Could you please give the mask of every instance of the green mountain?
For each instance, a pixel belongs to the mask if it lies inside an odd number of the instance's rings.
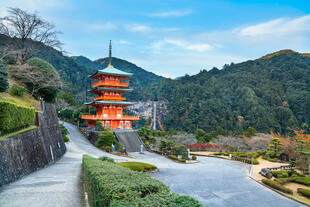
[[[173,128],[183,129],[187,131],[193,131],[198,128],[201,128],[208,131],[216,130],[226,134],[240,134],[249,127],[253,127],[258,131],[267,133],[271,130],[283,133],[289,133],[291,128],[295,129],[304,128],[308,130],[310,123],[310,59],[308,54],[301,54],[288,50],[273,53],[256,60],[252,60],[237,64],[226,65],[221,70],[214,68],[209,71],[203,70],[199,74],[191,76],[186,76],[178,80],[163,80],[157,93],[158,98],[168,101],[168,115],[165,122],[165,126]]]
[[[28,46],[33,48],[34,56],[44,59],[55,67],[65,84],[64,91],[72,92],[80,104],[81,103],[91,100],[92,94],[87,92],[91,87],[91,81],[87,76],[94,74],[98,69],[102,69],[106,67],[105,59],[100,59],[96,61],[92,61],[85,57],[80,56],[76,57],[70,57],[63,54],[63,53],[43,44],[28,40]],[[128,95],[128,100],[144,100],[151,99],[151,92],[156,88],[163,77],[147,71],[127,61],[116,58],[112,58],[112,62],[115,67],[125,71],[134,73],[130,81],[130,87],[134,88],[134,91]],[[7,47],[18,48],[19,39],[15,38],[14,39],[0,34],[0,46]]]

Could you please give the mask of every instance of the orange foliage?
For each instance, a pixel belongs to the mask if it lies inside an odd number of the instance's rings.
[[[296,143],[297,140],[302,140],[306,141],[308,148],[310,147],[310,134],[304,134],[304,130],[293,130],[296,136],[294,137],[286,137],[282,136],[279,132],[275,133],[271,131],[271,135],[274,137],[280,138],[279,139],[283,146],[284,151],[290,156],[295,156],[295,152],[294,147]]]

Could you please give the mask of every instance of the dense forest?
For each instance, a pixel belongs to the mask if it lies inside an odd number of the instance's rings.
[[[165,127],[193,131],[198,128],[208,131],[216,130],[219,133],[232,135],[241,134],[249,127],[253,127],[259,132],[264,132],[268,133],[271,130],[286,134],[292,131],[289,129],[305,128],[307,131],[310,119],[310,58],[305,54],[300,54],[289,50],[285,50],[265,56],[256,60],[252,60],[237,64],[225,65],[221,70],[214,68],[208,71],[204,70],[193,76],[186,76],[178,80],[163,80],[157,93],[158,98],[167,100],[169,113],[165,122]]]

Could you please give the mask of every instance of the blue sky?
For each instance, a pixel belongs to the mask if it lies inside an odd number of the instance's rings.
[[[70,55],[82,55],[94,60],[108,55],[108,41],[112,39],[113,49],[113,56],[130,61],[147,70],[163,76],[174,78],[186,74],[195,74],[204,69],[210,69],[214,66],[220,68],[226,63],[236,63],[251,59],[255,59],[268,53],[283,49],[291,49],[301,52],[310,52],[310,5],[309,1],[292,0],[288,1],[269,1],[265,0],[257,1],[238,0],[234,1],[220,0],[215,1],[201,0],[83,0],[53,0],[49,1],[37,0],[0,0],[0,16],[4,15],[7,7],[20,7],[32,11],[38,11],[40,15],[46,19],[55,23],[58,30],[64,32],[59,37],[64,44],[63,48]]]

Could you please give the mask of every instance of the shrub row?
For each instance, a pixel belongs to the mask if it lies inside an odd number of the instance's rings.
[[[288,171],[278,170],[271,170],[270,172],[272,173],[273,177],[278,178],[288,178],[289,176],[289,172]]]
[[[152,177],[146,173],[133,171],[129,169],[119,166],[114,163],[93,158],[87,155],[83,155],[83,179],[89,198],[90,203],[92,207],[103,207],[107,206],[114,207],[137,207],[144,206],[142,207],[161,206],[171,206],[176,207],[189,206],[198,207],[202,206],[198,201],[188,196],[183,196],[176,194],[170,194],[170,188]]]
[[[279,183],[275,181],[268,179],[263,179],[262,182],[267,185],[272,187],[273,188],[274,188],[282,192],[290,194],[293,194],[293,191],[290,189],[283,186]]]
[[[298,188],[297,191],[300,195],[310,198],[310,190],[302,188]]]
[[[275,179],[278,183],[284,184],[286,183],[293,182],[301,184],[308,186],[310,186],[310,177],[296,177],[292,176],[294,177],[283,178],[279,178]]]
[[[30,108],[19,106],[13,103],[5,101],[0,101],[0,134],[9,133],[29,126],[34,124],[35,120],[35,110],[34,108]]]

